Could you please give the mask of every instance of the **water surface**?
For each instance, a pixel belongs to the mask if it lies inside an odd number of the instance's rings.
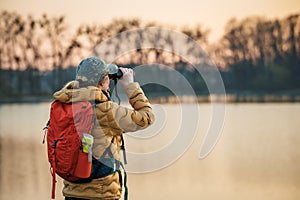
[[[234,199],[251,200],[283,200],[293,200],[300,199],[300,136],[299,132],[300,104],[287,103],[277,104],[269,103],[265,104],[226,104],[226,115],[222,136],[213,151],[204,159],[199,159],[199,151],[205,134],[209,127],[211,116],[211,104],[202,104],[197,107],[193,105],[162,105],[155,108],[158,120],[151,130],[156,134],[145,133],[144,138],[126,137],[126,144],[128,151],[138,153],[150,152],[162,148],[176,136],[176,131],[182,126],[189,126],[188,122],[181,125],[182,109],[199,109],[196,116],[188,116],[198,118],[198,128],[191,146],[183,154],[180,159],[162,169],[149,173],[136,174],[130,173],[128,179],[130,200],[170,199],[177,200],[181,199],[230,200]],[[39,103],[37,104],[12,104],[0,106],[0,134],[1,140],[0,151],[0,199],[20,200],[43,199],[50,199],[51,189],[51,177],[46,152],[46,146],[41,144],[43,136],[42,129],[49,118],[49,103]],[[57,199],[63,199],[61,195],[61,181],[59,179],[57,189]]]

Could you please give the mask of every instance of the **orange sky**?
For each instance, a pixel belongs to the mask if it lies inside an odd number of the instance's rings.
[[[50,0],[0,0],[0,9],[4,10],[15,11],[22,14],[32,14],[39,17],[43,12],[52,15],[65,15],[68,23],[74,27],[82,23],[107,22],[114,18],[121,17],[138,17],[146,21],[156,21],[180,26],[184,24],[191,25],[199,23],[205,27],[211,29],[210,39],[213,40],[218,38],[223,32],[223,28],[227,21],[232,17],[242,18],[246,16],[261,15],[268,17],[283,17],[296,12],[300,12],[300,0],[182,0],[178,1],[174,0],[152,0],[150,1],[136,0]]]

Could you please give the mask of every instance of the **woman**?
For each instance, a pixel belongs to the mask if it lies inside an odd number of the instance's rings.
[[[127,108],[110,101],[109,88],[110,79],[109,78],[109,69],[102,59],[95,57],[91,57],[83,60],[78,66],[76,73],[76,80],[68,83],[64,88],[54,94],[54,99],[63,102],[68,103],[88,100],[95,105],[94,111],[97,119],[92,132],[94,139],[93,150],[92,150],[94,160],[99,160],[104,157],[109,157],[108,152],[118,164],[120,160],[120,151],[123,141],[121,136],[123,133],[136,131],[147,127],[153,123],[154,119],[154,115],[152,111],[150,103],[144,94],[138,83],[133,81],[133,73],[132,69],[120,68],[123,73],[122,77],[119,81],[122,85],[124,90],[128,96],[131,105],[133,109]],[[93,172],[94,176],[91,182],[83,183],[75,183],[64,181],[63,195],[65,196],[65,200],[94,199],[102,199],[113,200],[120,199],[122,192],[122,178],[118,170],[114,170],[109,174],[102,177],[100,168],[95,166],[93,161]]]

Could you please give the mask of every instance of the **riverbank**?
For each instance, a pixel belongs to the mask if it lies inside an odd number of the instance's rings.
[[[48,102],[52,101],[51,97],[45,96],[24,96],[20,97],[0,97],[0,104],[5,104],[22,103],[35,103]]]
[[[153,95],[147,95],[151,103],[162,104],[173,104],[186,103],[184,104],[193,103],[206,103],[215,102],[238,103],[273,103],[300,102],[300,93],[288,93],[272,94],[262,93],[258,94],[250,93],[245,93],[241,94],[237,93],[228,93],[224,95],[219,94],[203,95],[192,96],[192,95],[173,96],[169,96],[159,95],[161,96]],[[50,102],[54,99],[48,96],[25,96],[21,97],[0,97],[0,104],[23,103],[33,103]]]
[[[152,103],[164,104],[165,103],[171,104],[186,103],[203,103],[218,102],[223,103],[221,102],[232,103],[273,103],[300,102],[300,94],[228,94],[224,95],[212,94],[210,95],[206,95],[190,96],[186,95],[175,97],[177,96],[170,96],[166,97],[162,96],[163,97],[149,98]]]

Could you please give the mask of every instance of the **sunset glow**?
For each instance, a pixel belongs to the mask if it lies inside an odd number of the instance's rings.
[[[201,0],[169,1],[171,0],[161,1],[157,0],[147,1],[130,0],[122,1],[110,0],[112,1],[96,0],[81,1],[79,0],[63,0],[65,1],[54,0],[50,1],[28,0],[24,1],[18,0],[1,0],[0,7],[1,10],[15,11],[21,14],[26,15],[31,14],[35,16],[39,16],[44,13],[51,15],[62,15],[66,16],[67,21],[73,28],[83,23],[106,23],[115,18],[126,18],[137,17],[146,21],[155,21],[161,23],[174,25],[176,26],[200,24],[206,28],[211,30],[210,35],[210,40],[215,40],[223,33],[223,29],[227,21],[233,17],[242,18],[255,15],[264,16],[271,18],[278,17],[284,17],[292,13],[300,11],[300,0],[243,0],[239,1],[235,0],[218,0],[214,1],[208,0]]]

